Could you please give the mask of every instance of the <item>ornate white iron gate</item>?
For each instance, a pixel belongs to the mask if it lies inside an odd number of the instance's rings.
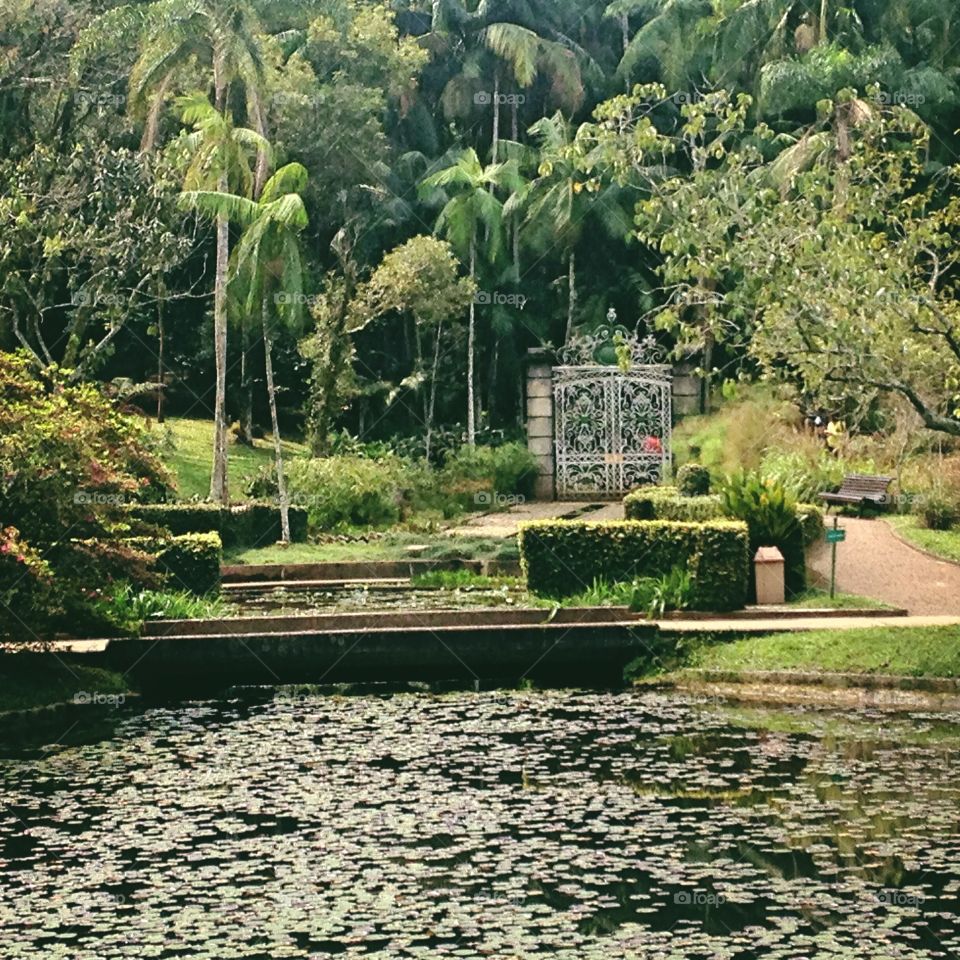
[[[560,353],[565,364],[553,368],[556,486],[558,498],[581,498],[585,495],[616,498],[642,483],[658,482],[669,467],[672,418],[671,366],[653,361],[663,358],[652,337],[640,340],[621,327],[607,326],[574,341]]]

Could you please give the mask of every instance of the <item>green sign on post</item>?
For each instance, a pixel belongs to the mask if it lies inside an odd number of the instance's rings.
[[[835,597],[836,577],[837,544],[846,541],[846,530],[838,527],[838,518],[834,516],[834,527],[826,529],[825,538],[827,543],[831,544],[832,557],[831,568],[831,575],[830,596],[832,600]]]

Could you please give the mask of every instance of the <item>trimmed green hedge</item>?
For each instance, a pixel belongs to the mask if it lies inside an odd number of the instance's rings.
[[[190,533],[165,539],[161,538],[134,538],[125,542],[155,557],[157,570],[164,575],[167,587],[174,590],[185,590],[200,596],[219,591],[221,579],[221,567],[223,551],[220,535],[213,533]]]
[[[629,520],[665,520],[681,522],[703,522],[723,518],[723,508],[719,497],[710,495],[694,496],[683,496],[675,486],[646,486],[638,489],[627,495],[624,500],[625,517]]]
[[[522,525],[518,534],[522,565],[528,588],[538,594],[558,598],[573,595],[592,585],[595,580],[628,581],[638,577],[660,577],[679,566],[689,571],[695,583],[695,609],[721,611],[739,609],[746,605],[750,584],[748,528],[742,522],[719,520],[703,523],[627,520],[604,522],[574,521],[538,521]]]
[[[164,528],[177,537],[191,533],[218,533],[224,547],[253,547],[273,544],[281,538],[280,509],[274,504],[254,502],[227,508],[211,503],[186,503],[135,505],[128,509],[132,518]],[[294,542],[304,542],[307,537],[307,509],[291,506],[289,511],[291,538]]]
[[[687,463],[678,470],[676,478],[676,485],[681,495],[688,497],[703,496],[709,494],[711,485],[711,477],[709,469],[699,464]]]

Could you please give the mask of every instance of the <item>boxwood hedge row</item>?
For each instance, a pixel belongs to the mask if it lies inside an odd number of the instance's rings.
[[[130,545],[154,557],[157,570],[165,575],[165,588],[176,591],[188,591],[197,595],[205,595],[219,591],[221,581],[222,543],[218,533],[192,533],[166,538],[137,537],[126,541]]]
[[[699,523],[624,520],[604,522],[576,521],[537,521],[522,525],[519,532],[521,561],[528,588],[537,594],[557,598],[574,595],[589,587],[595,580],[628,581],[638,577],[659,577],[679,566],[689,571],[695,586],[695,609],[722,611],[742,608],[746,604],[750,585],[748,526],[741,522],[722,520]]]
[[[718,495],[685,496],[674,486],[646,486],[633,491],[624,498],[625,518],[631,520],[665,520],[685,522],[702,522],[725,517],[721,500]],[[809,545],[820,539],[824,532],[825,510],[817,504],[799,503],[797,507],[797,516],[803,531],[804,544]]]
[[[129,511],[132,518],[164,528],[177,536],[193,533],[218,533],[224,547],[253,547],[270,545],[279,540],[281,535],[279,508],[275,504],[253,502],[232,507],[209,503],[183,503],[140,505],[132,506]],[[289,511],[292,540],[297,543],[307,539],[307,509],[291,506]]]
[[[682,495],[676,487],[668,486],[646,486],[638,489],[627,495],[624,500],[625,518],[631,520],[667,520],[683,522],[700,522],[723,518],[722,504],[719,496],[709,495],[690,496]]]

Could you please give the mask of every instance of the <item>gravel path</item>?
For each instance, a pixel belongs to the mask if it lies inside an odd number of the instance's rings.
[[[903,543],[881,519],[867,520],[842,516],[839,525],[847,530],[847,540],[837,546],[837,588],[843,592],[870,597],[906,609],[913,615],[925,616],[938,615],[960,616],[960,565],[935,560]],[[812,552],[809,558],[810,565],[825,580],[829,581],[831,557],[829,545],[821,542]]]

